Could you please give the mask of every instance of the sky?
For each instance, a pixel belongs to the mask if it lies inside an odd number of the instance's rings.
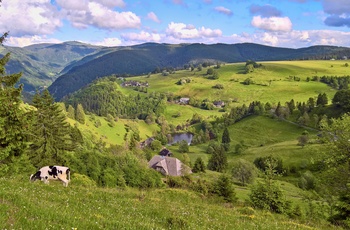
[[[0,8],[0,33],[9,32],[5,45],[21,47],[39,43],[59,43],[67,41],[77,41],[95,45],[112,46],[126,46],[150,42],[175,44],[184,43],[201,43],[208,44],[223,43],[232,44],[249,42],[278,47],[298,48],[316,45],[329,45],[350,47],[350,0],[2,0]]]

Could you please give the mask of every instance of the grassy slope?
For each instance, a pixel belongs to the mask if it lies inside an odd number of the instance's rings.
[[[322,147],[317,144],[308,145],[303,148],[297,145],[297,139],[305,129],[290,123],[262,116],[251,116],[230,126],[229,129],[231,141],[231,148],[228,157],[229,162],[233,162],[239,158],[245,159],[251,162],[256,158],[260,156],[262,157],[272,155],[277,157],[281,157],[285,165],[298,167],[304,164],[310,164],[313,160],[317,158],[318,150]],[[197,157],[201,157],[206,163],[211,155],[205,154],[208,143],[196,146],[190,146],[190,153],[188,154],[193,164]],[[240,143],[243,141],[247,148],[242,154],[238,154],[234,153],[236,144]],[[178,146],[171,146],[170,149],[180,159],[182,159],[182,155],[178,152]],[[316,132],[308,130],[310,138],[316,138]]]
[[[195,98],[199,99],[220,100],[238,100],[239,104],[248,103],[254,100],[259,100],[265,102],[277,103],[279,100],[283,103],[292,99],[303,102],[308,100],[309,97],[315,97],[320,93],[326,92],[329,98],[333,97],[335,91],[323,83],[317,82],[306,82],[306,77],[319,76],[341,76],[349,74],[349,69],[343,66],[347,61],[281,61],[277,62],[261,62],[266,68],[256,69],[253,73],[243,74],[244,68],[244,63],[228,64],[224,65],[218,70],[220,78],[216,80],[211,80],[206,78],[206,67],[201,71],[196,70],[191,72],[190,70],[178,71],[174,74],[167,76],[163,76],[160,74],[151,75],[148,79],[144,76],[130,78],[136,80],[148,81],[150,85],[148,92],[171,92],[178,96]],[[193,82],[183,85],[175,85],[180,78],[191,78]],[[247,86],[240,83],[247,78],[252,78],[256,84]],[[297,76],[302,78],[300,82],[289,80],[289,76]],[[222,84],[225,88],[221,90],[211,88],[217,84]],[[271,80],[271,86],[263,86],[268,84]]]
[[[80,130],[84,133],[88,133],[93,134],[96,138],[101,139],[107,143],[107,145],[113,144],[114,145],[124,145],[124,136],[126,133],[126,128],[125,130],[126,125],[132,127],[136,130],[139,130],[141,139],[144,140],[152,136],[153,131],[158,129],[156,124],[147,125],[144,121],[140,120],[134,120],[120,119],[116,122],[114,127],[109,126],[105,118],[96,116],[94,118],[100,120],[102,126],[96,127],[93,122],[90,115],[86,115],[85,124],[82,124],[72,119],[68,119],[69,123],[73,125],[76,124]]]
[[[47,186],[41,182],[30,183],[24,178],[8,179],[0,178],[0,229],[7,229],[171,229],[276,229],[330,229],[335,228],[323,222],[317,222],[308,221],[304,223],[289,219],[284,216],[256,210],[240,205],[233,206],[216,201],[210,198],[204,198],[197,194],[186,190],[166,189],[143,191],[132,189],[123,190],[102,188],[87,188],[74,185],[74,176],[69,188],[65,188],[59,183],[53,182]]]

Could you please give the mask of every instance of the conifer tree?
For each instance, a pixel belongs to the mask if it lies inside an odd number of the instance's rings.
[[[216,143],[211,146],[213,149],[212,155],[208,162],[208,164],[207,168],[210,170],[216,171],[219,172],[224,172],[228,164],[226,155],[225,154],[225,150],[223,146],[218,143]]]
[[[76,114],[76,120],[82,124],[85,124],[85,113],[82,105],[80,104],[77,105]]]
[[[32,129],[33,138],[32,138],[30,147],[31,151],[30,159],[35,166],[41,166],[49,164],[65,164],[65,156],[64,158],[65,151],[73,150],[74,146],[72,142],[72,138],[70,134],[70,125],[66,122],[66,118],[57,104],[55,103],[53,98],[46,89],[42,94],[38,93],[33,97],[33,104],[37,109],[35,112],[34,123]]]
[[[67,116],[72,119],[75,119],[75,110],[72,105],[69,105],[67,111]]]
[[[230,137],[229,132],[227,128],[227,126],[224,130],[222,137],[222,142],[223,146],[227,152],[229,149],[231,140]]]
[[[0,175],[4,175],[9,172],[11,167],[19,158],[24,152],[27,146],[24,132],[27,128],[28,124],[26,121],[26,114],[20,107],[22,102],[21,95],[23,84],[16,88],[15,84],[20,80],[21,73],[6,75],[5,66],[9,60],[11,54],[7,53],[0,60]],[[8,34],[6,33],[0,37],[0,46]]]

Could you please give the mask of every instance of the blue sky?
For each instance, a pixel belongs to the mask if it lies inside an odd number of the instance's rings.
[[[250,42],[273,46],[296,48],[305,47],[313,45],[333,45],[350,47],[350,0],[146,0],[2,0],[0,11],[0,32],[10,31],[10,35],[5,44],[13,46],[23,46],[44,42],[57,43],[67,41],[79,41],[95,45],[114,46],[123,46],[151,42],[176,44],[181,43],[203,43],[207,44],[220,43],[229,43],[227,44]]]

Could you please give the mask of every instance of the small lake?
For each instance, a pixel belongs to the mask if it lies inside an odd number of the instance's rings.
[[[187,145],[190,145],[193,137],[193,134],[189,133],[176,133],[172,134],[172,136],[173,140],[167,144],[173,145],[171,144],[173,144],[181,141],[184,140],[189,144]]]

